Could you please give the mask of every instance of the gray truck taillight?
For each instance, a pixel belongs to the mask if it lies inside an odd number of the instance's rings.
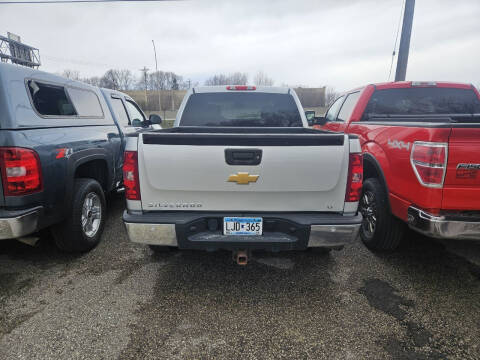
[[[18,196],[25,195],[41,191],[43,188],[40,160],[38,155],[34,150],[20,147],[0,147],[0,167],[2,176],[4,196]]]
[[[448,143],[422,142],[414,142],[411,153],[411,164],[415,174],[420,184],[426,187],[439,188],[443,187],[444,180],[446,172],[448,156]]]
[[[123,183],[124,181],[126,199],[131,200],[141,200],[140,189],[139,177],[138,172],[138,156],[136,151],[124,151],[123,176]]]

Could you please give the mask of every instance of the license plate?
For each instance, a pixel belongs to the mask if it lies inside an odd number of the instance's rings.
[[[263,225],[263,219],[255,217],[256,218],[242,217],[224,217],[224,225],[223,227],[224,231],[224,235],[262,235]]]

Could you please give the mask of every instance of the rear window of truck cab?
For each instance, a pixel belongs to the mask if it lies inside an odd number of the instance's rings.
[[[180,121],[180,126],[199,126],[240,127],[245,126],[260,127],[302,127],[303,123],[297,106],[292,95],[272,93],[219,92],[217,93],[197,93],[190,96],[187,102]]]
[[[413,88],[404,88],[376,90],[373,94],[365,110],[363,119],[366,120],[373,115],[417,115],[440,114],[476,114],[480,113],[480,101],[475,92],[471,89],[425,87]]]

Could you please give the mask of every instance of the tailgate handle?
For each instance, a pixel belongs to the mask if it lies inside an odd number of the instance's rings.
[[[225,149],[225,160],[228,165],[258,165],[261,163],[262,155],[262,149]]]

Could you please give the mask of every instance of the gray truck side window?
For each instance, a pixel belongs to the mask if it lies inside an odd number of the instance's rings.
[[[344,98],[344,96],[343,96],[339,98],[331,105],[325,116],[326,121],[332,122],[336,120],[336,117],[341,106],[343,102]]]
[[[75,108],[68,96],[63,86],[44,83],[33,80],[29,80],[27,84],[33,106],[40,115],[49,116],[76,116],[77,113]]]
[[[145,121],[145,119],[143,113],[138,109],[137,105],[132,102],[128,100],[126,100],[126,105],[132,124],[134,120]]]
[[[111,101],[112,107],[116,118],[119,123],[119,125],[126,127],[130,125],[130,122],[124,105],[123,104],[122,100],[117,98],[112,98]]]
[[[79,116],[86,117],[92,117],[103,118],[104,114],[98,98],[96,94],[91,90],[76,88],[68,87],[67,90],[71,100],[72,101]]]
[[[354,109],[358,99],[360,95],[360,92],[356,92],[348,95],[339,112],[338,115],[337,121],[339,121],[343,122],[348,121]]]

